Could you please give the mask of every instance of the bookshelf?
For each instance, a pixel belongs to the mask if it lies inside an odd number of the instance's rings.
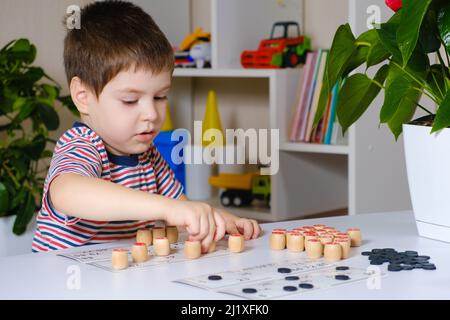
[[[379,6],[383,21],[391,14],[384,6],[384,0],[287,0],[283,1],[261,0],[191,0],[187,17],[177,18],[184,21],[195,15],[208,23],[212,34],[212,69],[176,69],[174,73],[173,89],[170,99],[173,120],[176,126],[192,129],[196,106],[200,100],[197,95],[205,96],[205,85],[198,85],[214,81],[226,87],[231,83],[242,81],[246,85],[257,82],[264,90],[263,101],[258,111],[264,113],[263,121],[258,124],[260,128],[280,129],[279,172],[272,177],[271,209],[256,208],[228,209],[238,215],[268,221],[274,221],[297,218],[320,212],[347,208],[350,215],[362,213],[410,209],[410,202],[404,161],[402,140],[395,142],[387,128],[378,128],[378,112],[383,100],[379,98],[359,122],[350,128],[347,145],[326,145],[292,142],[288,139],[302,68],[276,70],[244,69],[240,66],[239,57],[242,50],[257,47],[259,40],[265,38],[273,22],[280,20],[293,20],[305,25],[306,31],[320,47],[330,46],[336,26],[326,26],[328,18],[322,13],[337,14],[331,18],[340,24],[349,21],[357,35],[365,31],[368,17],[367,8],[372,5]],[[156,5],[144,4],[154,15],[158,23]],[[161,18],[163,28],[171,40],[170,28],[174,28],[172,24],[165,27]],[[213,205],[219,205],[218,196],[207,201]],[[246,113],[245,109],[235,108],[234,113]],[[189,21],[190,28],[195,27],[195,22]],[[246,91],[241,88],[237,95]],[[180,34],[179,29],[172,34]]]

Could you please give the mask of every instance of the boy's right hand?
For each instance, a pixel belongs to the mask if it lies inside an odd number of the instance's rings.
[[[165,219],[168,224],[185,227],[190,236],[190,240],[197,240],[201,241],[202,248],[202,252],[207,252],[212,242],[220,240],[224,237],[226,230],[226,224],[224,218],[209,205],[203,202],[174,200],[174,204],[171,208]]]

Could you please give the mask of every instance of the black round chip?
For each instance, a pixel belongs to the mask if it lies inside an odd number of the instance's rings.
[[[422,267],[424,270],[436,270],[436,266],[434,264],[426,263],[428,264],[423,264]]]
[[[242,291],[244,293],[250,294],[258,292],[257,291],[257,290],[253,288],[243,288]]]
[[[210,275],[209,277],[208,275],[208,280],[216,281],[218,280],[222,280],[222,277],[219,275]]]
[[[397,264],[389,264],[388,267],[388,271],[397,272],[403,270],[402,266]]]
[[[336,267],[337,272],[338,271],[342,271],[349,270],[349,267],[347,266],[340,266]]]
[[[286,279],[284,280],[292,281],[299,280],[299,277],[297,276],[288,276],[284,278]]]
[[[344,280],[349,280],[350,278],[349,276],[345,275],[336,275],[335,278],[337,280],[342,280],[346,281]]]
[[[300,283],[299,286],[299,288],[306,289],[312,289],[314,286],[312,284],[308,283]]]
[[[361,255],[366,256],[370,256],[372,253],[368,251],[364,251],[366,252],[362,252]]]
[[[281,273],[290,273],[291,271],[291,269],[289,268],[278,268],[278,272]]]
[[[414,269],[414,266],[412,265],[401,265],[402,269],[402,270],[406,270],[409,271]]]
[[[283,290],[291,292],[299,290],[296,288],[298,287],[292,286],[285,286],[284,285]]]
[[[373,260],[369,263],[372,265],[381,265],[383,264],[383,260]]]

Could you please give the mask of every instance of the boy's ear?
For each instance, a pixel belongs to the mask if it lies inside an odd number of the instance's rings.
[[[89,110],[88,106],[89,96],[91,93],[89,89],[84,85],[79,77],[73,77],[70,83],[70,91],[72,99],[80,114],[88,115],[89,114]]]

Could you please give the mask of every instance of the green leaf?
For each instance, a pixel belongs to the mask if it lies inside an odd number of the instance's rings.
[[[394,14],[388,22],[381,24],[379,28],[375,29],[377,32],[381,43],[388,52],[392,55],[398,60],[402,61],[402,55],[398,47],[396,35],[400,24],[402,10],[400,10]]]
[[[26,230],[27,226],[33,217],[35,212],[35,208],[36,206],[35,201],[31,192],[27,190],[25,197],[25,201],[22,203],[17,211],[17,215],[14,224],[13,228],[13,232],[17,235],[23,234]]]
[[[350,27],[348,23],[340,26],[337,31],[334,38],[331,49],[329,53],[327,66],[326,70],[327,76],[327,86],[330,91],[332,87],[342,75],[349,63],[349,60],[352,56],[356,47],[355,43],[355,39]]]
[[[416,90],[410,89],[407,94],[407,97],[401,100],[400,104],[399,104],[395,113],[391,118],[387,124],[397,140],[402,131],[402,125],[411,121],[415,113],[417,108],[417,104],[422,94],[421,92]]]
[[[437,19],[438,23],[438,27],[440,35],[443,41],[447,51],[450,55],[450,5],[447,5],[439,10]]]
[[[437,21],[436,10],[430,9],[427,13],[420,29],[419,38],[419,42],[425,53],[430,53],[435,52],[439,50],[441,46],[441,42],[439,36],[439,31],[437,25]]]
[[[364,74],[357,74],[353,75],[346,80],[339,94],[337,110],[337,116],[344,132],[355,122],[356,122],[367,109],[381,90],[380,85],[383,85],[389,70],[389,65],[385,65],[379,69],[373,81]],[[379,85],[374,83],[375,80]]]
[[[42,135],[37,135],[29,144],[23,147],[23,151],[25,152],[26,156],[33,160],[39,160],[40,157],[45,148],[46,142],[45,137]]]
[[[4,215],[7,211],[9,208],[9,196],[8,191],[5,185],[1,182],[0,183],[0,217]]]
[[[331,48],[328,55],[328,59],[322,84],[319,101],[314,120],[313,125],[315,127],[322,117],[323,113],[325,109],[327,100],[332,88],[337,81],[337,80],[341,78],[348,67],[352,60],[358,59],[358,57],[354,57],[355,51],[357,47],[355,44],[355,38],[348,23],[339,27],[335,34]]]
[[[446,94],[446,95],[443,101],[438,108],[436,115],[431,132],[432,133],[447,127],[450,126],[450,89]]]
[[[58,97],[59,93],[57,88],[53,86],[47,84],[43,84],[42,87],[45,93],[46,93],[47,99],[49,102],[53,103],[54,100]]]
[[[56,130],[59,126],[59,117],[55,109],[47,105],[41,104],[43,105],[39,105],[37,109],[39,114],[41,118],[48,130]]]
[[[403,66],[406,66],[412,54],[416,47],[419,38],[419,34],[422,23],[432,0],[403,0],[401,21],[396,34],[398,45],[402,54]]]
[[[23,39],[18,39],[14,44],[11,49],[12,52],[29,52],[31,46],[29,40],[27,39],[21,38]]]
[[[434,95],[439,97],[442,101],[448,88],[446,83],[450,78],[450,74],[448,69],[439,64],[431,65],[430,72],[428,73],[427,80],[428,84],[429,84]]]
[[[380,123],[387,123],[394,115],[396,111],[402,100],[406,98],[407,93],[413,88],[412,80],[407,77],[403,74],[394,71],[394,69],[391,69],[386,82],[385,96],[383,105],[381,109],[380,116]]]
[[[378,64],[384,61],[390,57],[391,55],[392,54],[388,51],[386,49],[383,45],[379,39],[378,34],[377,35],[378,41],[370,48],[367,57],[367,68]]]

